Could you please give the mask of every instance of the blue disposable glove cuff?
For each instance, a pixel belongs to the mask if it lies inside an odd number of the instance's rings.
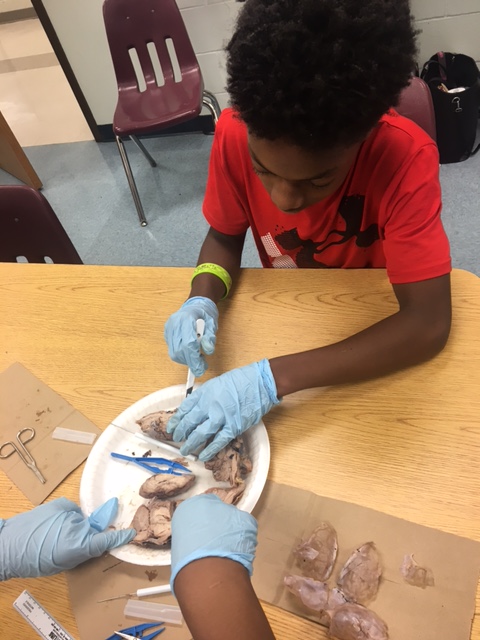
[[[210,299],[206,297],[202,296],[195,296],[186,300],[186,301],[182,306],[183,309],[189,306],[196,305],[199,303],[203,306],[205,311],[209,313],[213,316],[218,314],[218,309],[216,304]]]
[[[175,572],[171,574],[170,583],[171,592],[175,595],[174,586],[176,578],[182,569],[192,562],[210,557],[225,558],[242,564],[249,573],[250,577],[253,575],[253,568],[252,564],[256,555],[252,554],[243,554],[233,553],[220,549],[212,549],[212,550],[196,552],[182,559],[175,568]]]
[[[251,577],[253,570],[253,563],[257,541],[257,523],[254,517],[232,505],[226,505],[216,496],[202,494],[186,500],[179,505],[175,511],[172,520],[172,564],[170,585],[173,593],[175,579],[180,571],[191,562],[208,557],[227,558],[243,565]]]
[[[268,359],[264,359],[256,363],[258,367],[265,389],[268,394],[270,402],[272,407],[280,403],[282,401],[277,396],[277,389],[276,384],[271,368],[270,363]]]

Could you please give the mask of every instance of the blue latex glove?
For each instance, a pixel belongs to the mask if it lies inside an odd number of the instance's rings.
[[[18,577],[34,577],[52,575],[74,567],[90,558],[102,555],[105,551],[128,543],[135,535],[135,529],[102,531],[110,525],[116,514],[118,507],[118,498],[112,498],[93,512],[89,518],[84,517],[79,506],[63,497],[6,520],[0,520],[0,581]]]
[[[216,333],[218,326],[218,309],[213,301],[205,297],[197,296],[187,300],[177,312],[170,316],[165,325],[164,335],[168,348],[170,358],[175,362],[186,365],[190,368],[196,377],[202,376],[207,368],[207,364],[202,352],[207,355],[212,355],[215,349]],[[196,321],[202,318],[205,322],[204,334],[199,342],[197,338]]]
[[[168,423],[167,431],[173,434],[173,441],[178,442],[186,440],[180,450],[182,455],[189,455],[214,436],[213,441],[198,455],[201,461],[209,460],[233,439],[257,423],[272,407],[280,402],[277,396],[276,386],[268,359],[233,370],[210,380],[194,391],[183,401]]]
[[[257,523],[254,517],[232,505],[225,504],[217,496],[204,494],[190,498],[182,502],[175,511],[172,520],[171,565],[171,575],[170,584],[173,593],[175,579],[180,570],[193,561],[208,557],[216,557],[227,558],[240,563],[245,567],[251,576],[253,572],[253,563],[257,541]]]

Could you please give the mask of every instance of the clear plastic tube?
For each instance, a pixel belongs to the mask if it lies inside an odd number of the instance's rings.
[[[183,622],[183,617],[180,608],[175,605],[170,605],[159,603],[144,602],[137,600],[129,599],[125,605],[124,614],[126,616],[167,623],[181,625]]]

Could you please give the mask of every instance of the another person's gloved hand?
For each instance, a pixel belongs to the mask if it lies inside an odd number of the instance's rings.
[[[89,518],[84,517],[79,506],[64,497],[5,520],[0,520],[0,581],[18,577],[35,577],[52,575],[74,567],[90,558],[102,555],[105,551],[128,543],[135,535],[135,529],[103,531],[112,523],[118,508],[118,499],[113,497],[93,512]]]
[[[233,439],[254,425],[280,401],[277,397],[276,385],[268,359],[230,371],[208,381],[189,395],[181,404],[168,423],[167,431],[173,434],[173,441],[178,442],[186,440],[180,450],[182,455],[190,454],[214,436],[213,440],[199,455],[200,460],[207,461],[222,449]]]
[[[251,577],[253,570],[252,566],[257,544],[257,523],[254,517],[232,505],[225,504],[215,495],[198,495],[182,502],[175,511],[172,520],[171,569],[171,578],[170,582],[173,593],[175,579],[180,570],[193,561],[209,557],[216,557],[227,558],[240,563],[245,567]]]
[[[164,335],[168,348],[170,357],[174,362],[187,365],[197,377],[201,376],[207,368],[207,364],[202,352],[207,355],[213,354],[216,341],[216,332],[218,328],[218,308],[213,301],[205,297],[197,296],[189,299],[181,306],[179,310],[170,316],[165,325]],[[203,319],[205,323],[204,333],[201,339],[197,339],[196,323],[197,319]]]

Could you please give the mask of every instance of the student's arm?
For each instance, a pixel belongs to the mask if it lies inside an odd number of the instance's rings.
[[[450,276],[447,275],[417,283],[394,285],[395,294],[399,303],[399,312],[340,342],[308,351],[270,359],[270,364],[277,388],[278,397],[306,388],[326,386],[359,381],[377,377],[427,360],[442,350],[449,336],[451,320]]]
[[[337,343],[312,350],[260,361],[227,372],[206,382],[185,399],[169,422],[167,429],[175,442],[183,442],[180,451],[182,455],[188,455],[207,443],[199,455],[200,460],[207,461],[231,441],[256,423],[277,404],[283,396],[306,388],[327,386],[360,381],[380,376],[424,361],[432,357],[444,347],[449,334],[451,318],[450,277],[446,275],[419,283],[394,286],[400,307],[397,313],[354,335]]]
[[[190,563],[180,571],[175,581],[175,593],[183,614],[194,640],[266,640],[274,640],[274,636],[263,610],[253,590],[247,570],[239,563],[226,558],[208,557]]]
[[[275,640],[272,631],[250,583],[250,579],[257,541],[257,522],[251,515],[223,502],[216,496],[202,494],[183,501],[175,510],[172,520],[172,557],[171,586],[195,640]]]
[[[170,316],[165,324],[164,335],[168,348],[170,358],[180,364],[187,365],[197,377],[202,376],[208,366],[205,356],[213,354],[215,349],[219,312],[216,304],[225,296],[226,290],[224,281],[216,275],[206,272],[198,274],[193,280],[190,293],[187,299],[177,311]],[[218,232],[210,228],[202,247],[197,264],[212,263],[224,267],[234,282],[238,274],[245,237],[245,233],[233,236],[229,236]],[[203,337],[198,342],[197,337],[197,320],[203,320],[205,324]]]
[[[237,278],[241,263],[241,259],[245,238],[245,233],[239,235],[231,236],[221,233],[210,227],[200,252],[197,264],[201,264],[210,262],[221,266],[229,273],[233,281]],[[202,296],[210,298],[213,302],[217,303],[223,296],[225,292],[225,288],[222,281],[216,276],[207,273],[197,275],[193,281],[191,291],[189,297]]]

